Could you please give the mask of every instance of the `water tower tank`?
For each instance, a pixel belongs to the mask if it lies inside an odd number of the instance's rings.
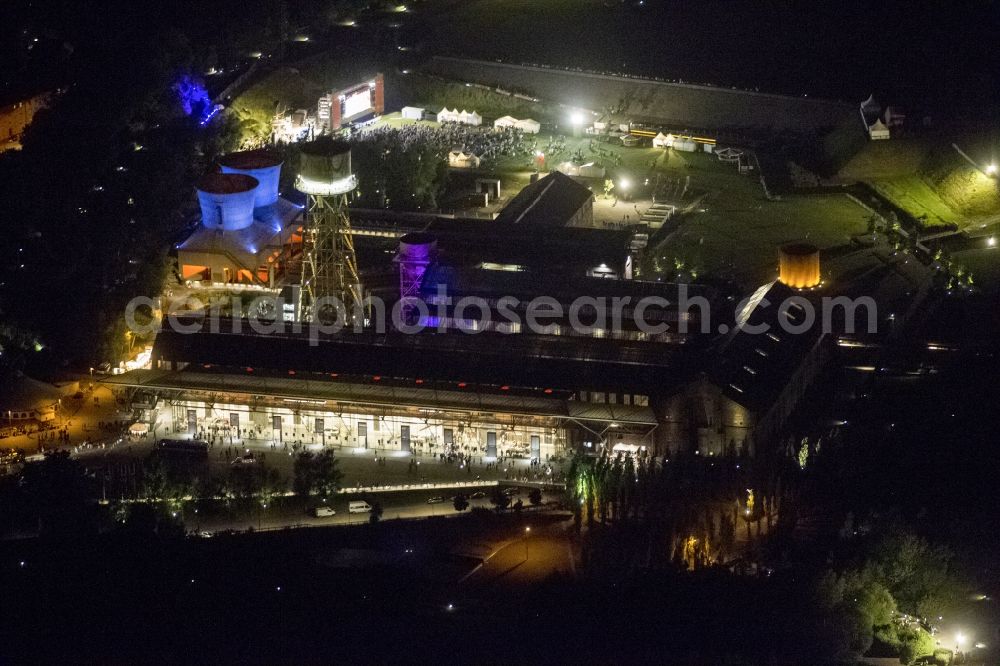
[[[400,239],[397,260],[399,265],[400,283],[400,297],[417,296],[425,273],[429,265],[436,259],[437,251],[437,241],[431,234],[417,232],[406,234]]]
[[[779,280],[784,284],[793,288],[811,288],[819,285],[821,281],[820,268],[820,253],[818,248],[812,245],[803,243],[795,243],[783,246],[780,250]]]
[[[350,145],[344,141],[332,139],[321,139],[301,145],[299,172],[294,187],[304,193],[319,196],[327,196],[347,193],[355,188],[356,181],[351,169]]]
[[[220,167],[223,173],[247,175],[257,179],[260,184],[256,190],[254,208],[263,208],[275,204],[279,196],[279,188],[282,160],[280,156],[265,150],[254,150],[233,153],[226,155],[219,160]]]
[[[255,178],[242,174],[208,173],[197,182],[197,191],[202,213],[202,224],[208,228],[232,231],[248,228],[253,222],[255,194],[259,181]]]

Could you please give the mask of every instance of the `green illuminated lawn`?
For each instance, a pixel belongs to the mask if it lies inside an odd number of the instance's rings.
[[[947,142],[935,137],[918,137],[869,142],[838,173],[845,181],[858,180],[869,183],[885,197],[916,219],[923,221],[923,227],[929,229],[948,224],[964,226],[982,217],[1000,214],[1000,196],[995,179],[988,178],[976,169]],[[960,141],[967,153],[986,160],[993,152],[990,145],[980,146],[968,138]]]
[[[949,207],[927,183],[917,175],[897,177],[889,180],[880,180],[872,183],[873,187],[881,194],[915,218],[922,221],[923,228],[928,229],[953,223],[961,225],[962,217]]]

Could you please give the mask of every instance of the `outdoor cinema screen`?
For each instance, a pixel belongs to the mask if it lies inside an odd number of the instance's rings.
[[[349,118],[364,112],[372,108],[372,101],[371,90],[367,87],[362,90],[350,94],[343,100],[343,110],[342,117]]]

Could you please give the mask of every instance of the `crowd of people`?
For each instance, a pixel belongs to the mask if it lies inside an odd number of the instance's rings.
[[[358,134],[351,140],[357,142],[386,140],[405,149],[418,145],[431,145],[444,158],[451,150],[459,150],[476,155],[483,161],[492,160],[502,157],[519,157],[531,155],[534,149],[534,144],[527,141],[523,132],[516,128],[500,128],[477,126],[448,122],[436,127],[428,125],[415,124],[397,128],[384,125],[368,128]]]

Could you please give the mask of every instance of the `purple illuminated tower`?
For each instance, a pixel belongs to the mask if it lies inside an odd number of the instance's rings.
[[[416,317],[416,308],[413,303],[413,299],[419,298],[420,287],[424,276],[429,266],[436,260],[437,250],[437,240],[429,234],[417,232],[404,235],[400,240],[398,254],[395,260],[399,264],[400,298],[403,303],[402,312],[405,321],[410,322]]]

